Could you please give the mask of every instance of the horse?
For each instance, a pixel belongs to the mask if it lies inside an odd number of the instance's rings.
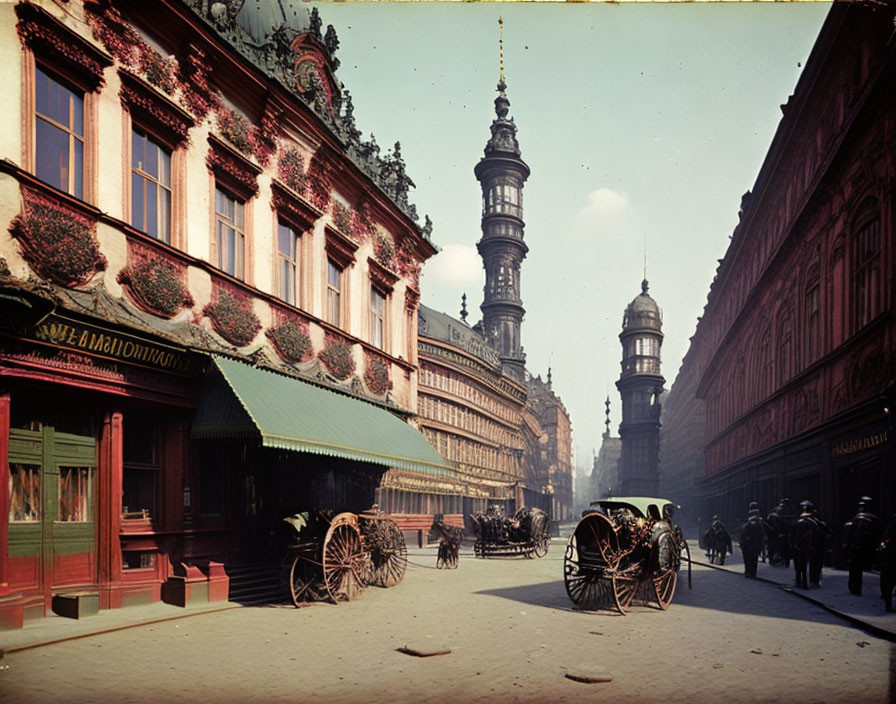
[[[456,569],[458,565],[458,556],[460,543],[462,542],[464,535],[463,529],[458,527],[444,524],[443,519],[443,514],[434,514],[433,521],[430,530],[440,536],[436,566],[440,569],[448,568],[451,569]]]

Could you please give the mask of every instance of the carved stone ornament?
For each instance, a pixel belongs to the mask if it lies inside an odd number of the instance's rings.
[[[96,90],[104,84],[103,70],[114,63],[111,58],[69,29],[47,11],[29,2],[23,2],[14,7],[19,20],[16,28],[21,42],[39,56],[64,66],[72,73],[80,78],[90,90]]]
[[[74,287],[86,285],[97,272],[105,270],[107,262],[100,250],[95,231],[96,221],[61,203],[43,195],[23,188],[22,192],[24,204],[23,212],[12,221],[8,231],[18,240],[23,258],[27,261],[33,270],[47,280],[65,287]]]
[[[308,322],[286,319],[275,327],[268,330],[266,334],[280,357],[290,363],[300,363],[308,361],[312,355],[312,345],[308,330]]]
[[[366,356],[366,366],[364,376],[364,382],[370,392],[377,396],[382,396],[391,388],[391,384],[389,376],[389,371],[390,367],[389,363],[377,355],[369,353]]]
[[[131,113],[132,117],[141,124],[146,124],[162,134],[173,148],[189,142],[189,130],[195,125],[192,117],[178,106],[160,94],[135,75],[120,69],[121,88],[119,95],[124,109]]]
[[[186,284],[186,267],[174,261],[157,250],[129,241],[128,264],[119,274],[117,279],[138,308],[163,318],[170,318],[177,314],[183,307],[192,307],[194,302]]]
[[[355,363],[352,353],[352,343],[328,334],[324,350],[319,353],[318,357],[323,362],[327,369],[336,379],[343,380],[347,379],[355,373]]]
[[[237,347],[243,347],[249,344],[254,339],[261,327],[260,321],[251,308],[251,299],[246,295],[220,283],[216,283],[214,288],[213,302],[205,306],[202,313],[211,319],[213,328],[221,337]]]
[[[216,177],[236,191],[240,195],[248,199],[255,196],[258,191],[257,177],[261,172],[261,168],[252,163],[213,135],[208,135],[209,149],[206,160],[207,166],[212,170]]]

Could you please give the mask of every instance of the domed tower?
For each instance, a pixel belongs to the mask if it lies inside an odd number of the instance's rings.
[[[648,283],[646,279],[642,283],[642,292],[626,307],[620,339],[623,352],[621,377],[616,383],[622,399],[622,422],[619,430],[622,443],[622,450],[619,462],[619,494],[633,496],[655,496],[659,485],[658,474],[660,415],[660,398],[665,380],[660,371],[660,352],[663,338],[661,310],[648,292]]]
[[[523,239],[524,226],[522,200],[523,186],[531,171],[522,159],[513,119],[508,117],[510,103],[506,95],[503,65],[503,45],[501,39],[501,58],[500,79],[497,87],[498,95],[494,102],[496,117],[491,125],[491,137],[484,148],[484,156],[475,167],[474,172],[482,191],[482,236],[477,246],[483,261],[486,277],[482,305],[482,333],[501,358],[503,371],[522,381],[525,377],[525,356],[521,343],[520,330],[525,311],[520,295],[520,265],[529,250]]]

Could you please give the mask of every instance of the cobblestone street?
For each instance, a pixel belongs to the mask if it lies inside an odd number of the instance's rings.
[[[666,613],[649,606],[634,607],[626,616],[573,611],[562,582],[563,543],[555,540],[546,559],[478,560],[464,553],[457,571],[436,571],[434,549],[412,550],[405,581],[391,589],[368,588],[359,600],[335,606],[239,608],[150,624],[9,653],[0,676],[0,700],[12,702],[204,701],[433,702],[570,702],[608,700],[727,702],[793,701],[806,702],[893,702],[896,646],[766,582],[746,580],[739,574],[695,565],[691,591],[683,570],[674,601]],[[427,650],[451,649],[450,654],[418,659],[396,651],[402,645]],[[565,677],[569,674],[611,679],[588,685]]]

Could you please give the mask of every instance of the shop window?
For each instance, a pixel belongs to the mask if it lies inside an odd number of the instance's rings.
[[[62,522],[88,522],[93,520],[94,502],[94,471],[92,467],[60,467],[58,505],[58,520]]]
[[[154,569],[156,565],[157,553],[148,551],[133,551],[127,550],[122,552],[122,568],[125,570],[148,569]]]
[[[328,259],[327,298],[326,321],[331,324],[338,327],[341,322],[341,301],[342,275],[343,271],[332,259]]]
[[[370,295],[370,342],[376,347],[380,349],[384,349],[385,327],[385,314],[386,296],[374,286],[371,286]]]
[[[215,194],[217,265],[223,271],[240,280],[245,279],[245,202],[227,193],[216,187]]]
[[[131,153],[131,224],[145,233],[170,244],[171,216],[171,151],[139,129],[135,128],[132,130]]]
[[[10,509],[9,522],[34,522],[41,520],[41,499],[40,466],[20,463],[10,463],[9,471]]]
[[[45,71],[39,66],[35,66],[35,172],[38,178],[79,198],[83,198],[84,166],[84,92],[68,85]]]
[[[158,459],[158,435],[157,426],[154,422],[137,417],[128,420],[123,435],[122,514],[124,518],[157,518],[157,493],[158,479],[161,468]]]
[[[278,225],[278,263],[277,270],[279,298],[291,305],[298,305],[298,297],[297,293],[299,285],[298,274],[298,253],[299,235],[294,228],[280,221]]]

